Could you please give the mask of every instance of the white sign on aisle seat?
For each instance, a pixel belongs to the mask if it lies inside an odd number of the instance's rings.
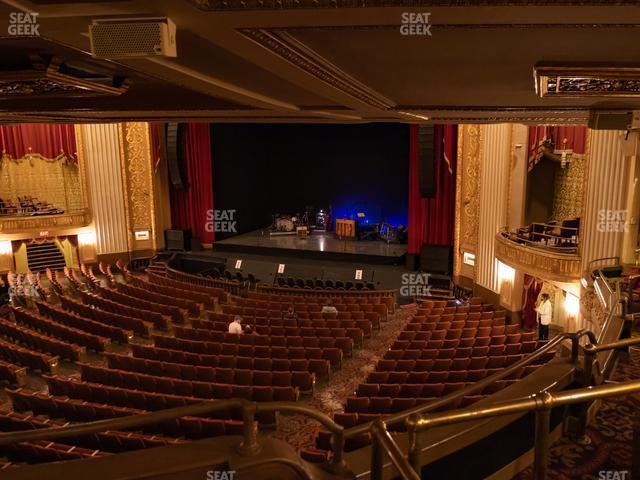
[[[285,264],[279,264],[277,272],[279,274],[283,274],[285,269]]]
[[[355,273],[355,280],[362,280],[363,270],[356,270]]]
[[[242,260],[241,259],[237,259],[235,265],[235,269],[240,269],[242,264]]]

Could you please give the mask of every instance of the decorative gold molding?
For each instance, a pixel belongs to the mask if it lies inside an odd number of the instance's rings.
[[[572,282],[578,280],[581,276],[581,257],[577,255],[548,252],[534,247],[529,247],[510,241],[500,233],[496,234],[495,257],[502,262],[525,273],[551,281],[564,282]]]
[[[64,229],[84,227],[91,223],[92,217],[89,209],[84,210],[86,211],[73,213],[47,216],[9,217],[0,217],[0,234],[21,234],[27,231],[33,231],[37,237],[38,233],[48,229],[48,236],[55,236],[56,232],[49,229],[56,229],[60,230]]]
[[[204,11],[248,11],[257,10],[262,11],[303,10],[313,9],[318,10],[349,8],[363,9],[368,8],[395,7],[401,6],[407,8],[442,7],[483,6],[546,6],[550,4],[549,0],[490,0],[404,0],[401,4],[396,0],[190,0],[195,7]],[[604,0],[556,0],[552,5],[573,6],[588,6],[611,5],[611,2]],[[630,5],[634,6],[638,3],[631,0],[617,0],[616,5]]]
[[[127,122],[119,125],[119,133],[125,213],[127,224],[127,236],[128,246],[130,251],[151,247],[155,250],[155,222],[153,204],[153,172],[151,154],[149,124],[141,122]],[[150,245],[147,240],[142,242],[135,239],[135,233],[139,230],[150,230]]]
[[[241,29],[240,31],[244,36],[291,63],[307,73],[364,103],[383,110],[387,110],[395,107],[395,103],[349,75],[337,66],[333,64],[283,30],[251,29]]]
[[[640,67],[606,67],[537,65],[533,68],[536,82],[536,91],[540,97],[570,97],[574,98],[593,97],[640,97]]]

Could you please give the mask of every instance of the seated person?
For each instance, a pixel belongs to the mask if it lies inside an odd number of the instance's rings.
[[[283,313],[283,319],[293,320],[297,320],[298,316],[293,306],[290,306],[287,310],[287,311]]]
[[[236,315],[233,320],[229,325],[228,329],[228,333],[242,334],[243,333],[242,322],[242,317],[238,315]]]
[[[337,308],[333,305],[331,304],[327,304],[329,305],[324,305],[322,308],[321,313],[333,313],[337,314],[338,312]]]

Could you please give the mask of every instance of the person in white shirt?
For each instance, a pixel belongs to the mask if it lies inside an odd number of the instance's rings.
[[[242,334],[243,333],[243,329],[241,323],[242,323],[242,319],[243,318],[238,315],[236,315],[233,321],[229,324],[228,331],[230,333],[238,334]]]
[[[337,314],[338,312],[337,308],[334,305],[330,304],[328,305],[324,305],[322,308],[321,313],[333,313]]]
[[[552,306],[547,293],[542,293],[542,302],[536,308],[536,312],[538,313],[539,331],[539,340],[548,340],[549,334],[549,324],[551,323],[552,315]]]

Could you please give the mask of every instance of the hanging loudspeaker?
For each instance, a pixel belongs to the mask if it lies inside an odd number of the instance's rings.
[[[170,179],[173,186],[176,190],[183,191],[188,190],[189,186],[186,174],[184,160],[184,156],[182,152],[181,137],[183,130],[183,125],[176,123],[167,123],[166,128],[166,143],[167,161],[169,169]]]

